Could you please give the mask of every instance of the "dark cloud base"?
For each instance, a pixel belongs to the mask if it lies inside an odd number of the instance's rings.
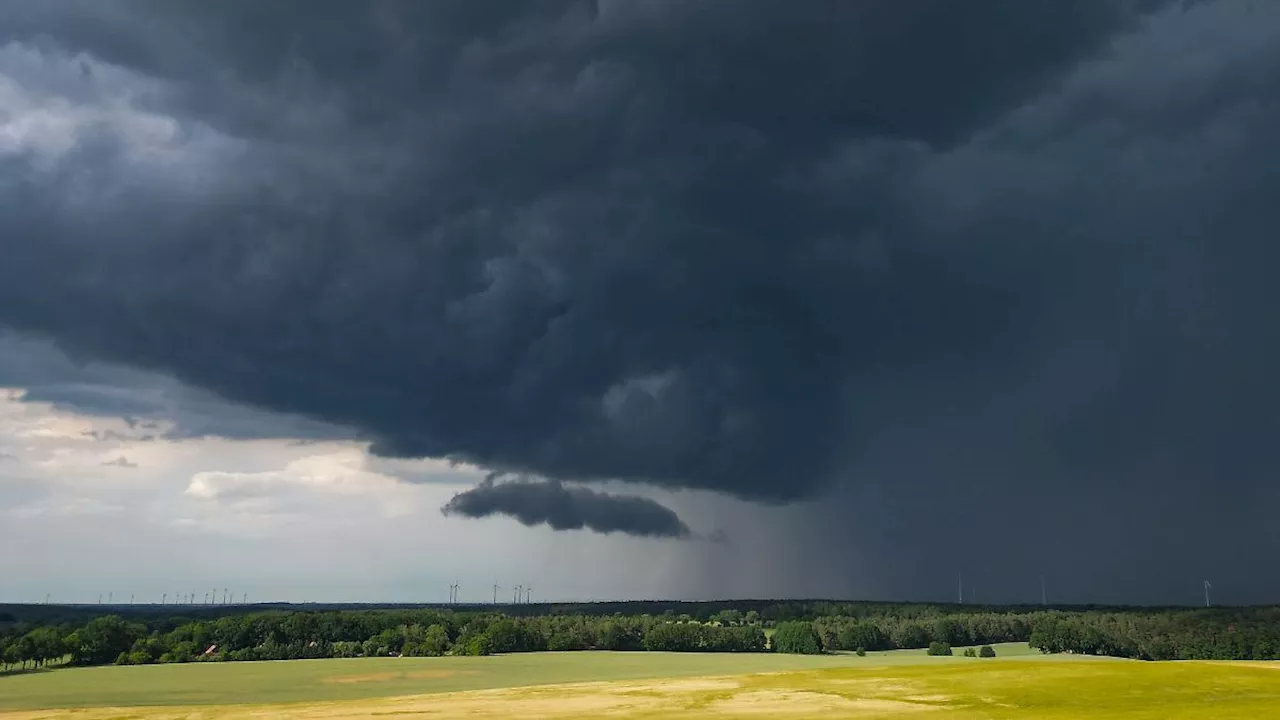
[[[583,487],[567,486],[561,483],[525,480],[498,481],[490,479],[476,487],[455,496],[441,509],[444,515],[481,518],[499,514],[511,516],[526,526],[546,525],[556,530],[589,530],[601,533],[619,532],[642,537],[690,538],[693,533],[674,511],[650,499],[637,496],[611,494]]]

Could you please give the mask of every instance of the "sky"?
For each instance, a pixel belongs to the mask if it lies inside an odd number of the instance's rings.
[[[963,574],[969,602],[1036,602],[1043,577],[1054,602],[1198,603],[1206,579],[1224,603],[1280,602],[1277,555],[1280,302],[1272,277],[1280,255],[1280,5],[1254,0],[1045,0],[782,2],[768,0],[328,2],[0,0],[0,530],[0,600],[154,600],[222,588],[260,600],[443,601],[456,581],[462,601],[487,601],[523,583],[540,599],[789,597],[951,600]]]

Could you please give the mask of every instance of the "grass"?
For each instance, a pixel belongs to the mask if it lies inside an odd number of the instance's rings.
[[[931,657],[908,651],[857,656],[700,655],[645,653],[551,653],[478,658],[336,660],[69,669],[0,679],[0,720],[39,720],[74,716],[80,720],[138,717],[149,720],[307,717],[318,719],[399,714],[447,719],[482,716],[581,718],[608,715],[621,718],[888,717],[926,713],[928,718],[1031,718],[1053,720],[1072,718],[1256,718],[1273,716],[1280,705],[1280,663],[1146,662],[1018,655],[1019,647],[996,646],[998,658]],[[50,708],[88,708],[77,711],[40,711]]]
[[[571,652],[567,653],[531,653],[484,657],[340,659],[73,668],[0,678],[0,710],[113,706],[235,704],[341,700],[565,683],[673,678],[782,671],[845,666],[863,658],[761,654],[732,654]]]

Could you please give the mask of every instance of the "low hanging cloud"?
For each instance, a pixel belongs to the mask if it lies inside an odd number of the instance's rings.
[[[455,496],[440,510],[447,516],[481,518],[505,514],[528,526],[547,525],[556,530],[572,530],[585,529],[601,533],[619,532],[635,536],[669,538],[691,538],[693,533],[674,511],[653,500],[639,496],[612,494],[554,481],[540,481],[524,479],[501,481],[490,478],[476,487]]]

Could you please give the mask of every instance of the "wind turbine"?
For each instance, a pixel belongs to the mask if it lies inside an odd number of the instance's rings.
[[[531,597],[532,589],[531,587],[525,587],[525,603],[527,604],[531,601]]]
[[[517,584],[514,588],[514,599],[513,604],[518,604],[520,601],[522,589],[523,586]]]
[[[1210,608],[1211,602],[1210,597],[1211,587],[1211,583],[1206,579],[1203,584],[1204,585],[1205,601],[1205,606]]]
[[[500,588],[500,586],[496,582],[493,586],[493,604],[496,605],[497,601],[497,594]]]

